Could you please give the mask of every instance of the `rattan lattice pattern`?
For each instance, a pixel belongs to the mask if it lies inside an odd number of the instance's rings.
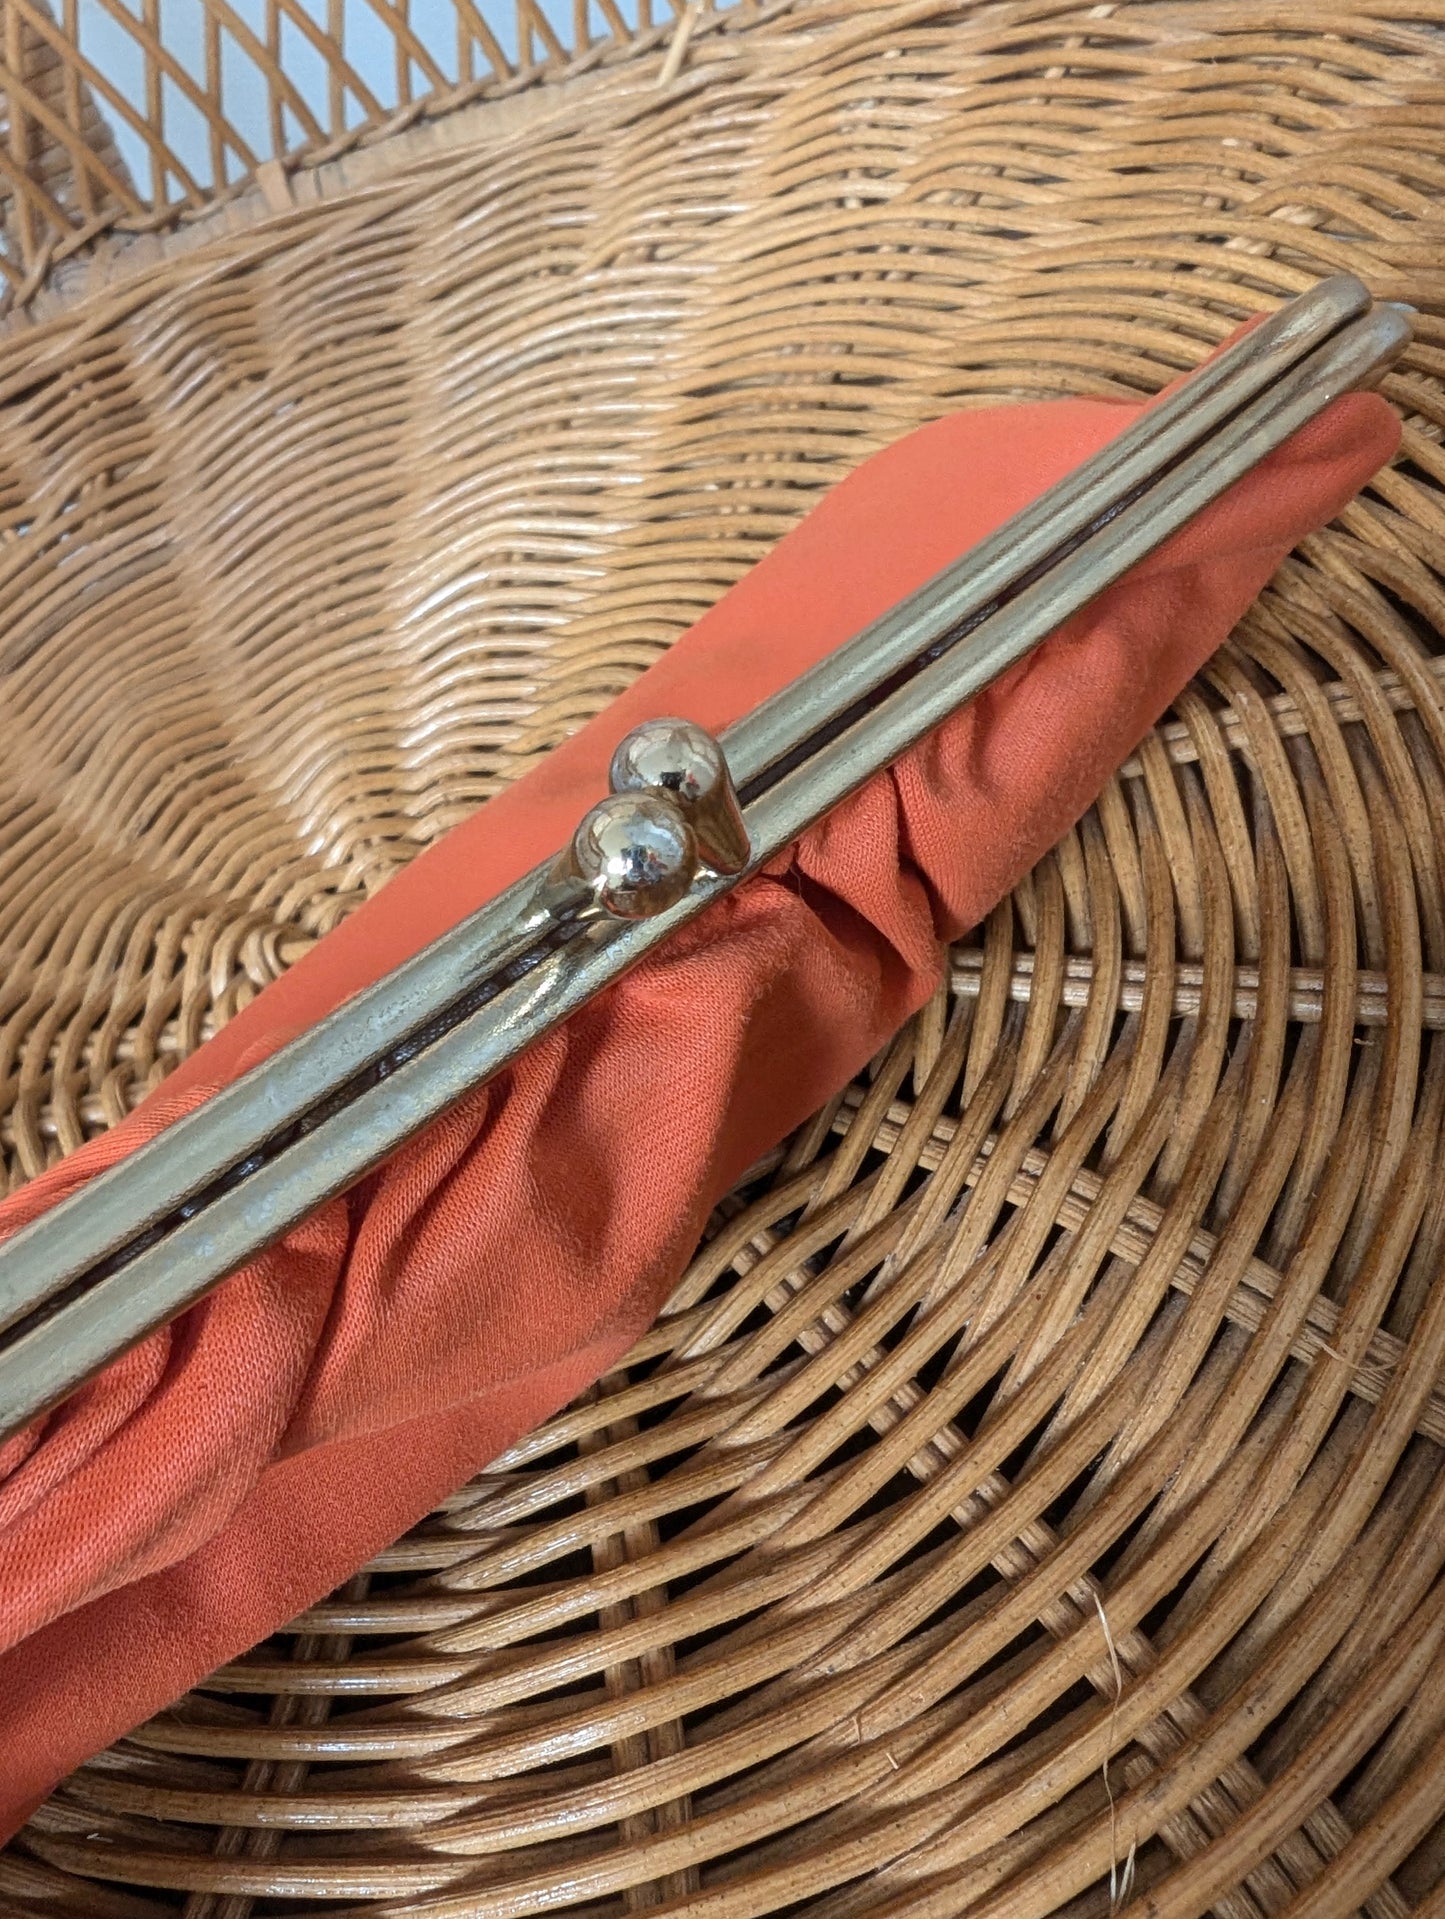
[[[0,1897],[19,1913],[239,1919],[279,1911],[476,1916],[655,1912],[940,1918],[1445,1915],[1445,1187],[1445,541],[1441,294],[1445,5],[1035,4],[977,10],[818,8],[697,49],[671,90],[640,60],[522,144],[418,171],[161,268],[16,348],[2,390],[4,1145],[16,1179],[106,1123],[388,872],[604,702],[866,453],[940,410],[1013,396],[1154,389],[1254,307],[1342,266],[1423,307],[1418,345],[1388,388],[1408,416],[1403,460],[1288,563],[1227,647],[1073,832],[955,958],[951,990],[725,1206],[666,1315],[615,1377],[516,1449],[328,1602],[72,1779],[0,1861]]]
[[[759,0],[701,0],[571,0],[564,6],[528,0],[256,0],[0,0],[0,310],[29,301],[56,267],[111,232],[162,231],[250,187],[262,169],[312,168],[480,99],[495,99],[647,52],[675,34],[749,24]]]

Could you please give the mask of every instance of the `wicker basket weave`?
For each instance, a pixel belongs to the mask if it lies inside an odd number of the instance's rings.
[[[69,1780],[0,1859],[5,1913],[249,1919],[274,1912],[607,1918],[636,1910],[839,1919],[1445,1915],[1445,367],[1445,0],[1320,8],[1268,0],[942,6],[802,6],[596,61],[524,125],[458,105],[442,145],[397,132],[362,175],[290,159],[191,244],[77,241],[63,287],[46,261],[0,359],[0,916],[3,1149],[14,1182],[107,1124],[401,863],[602,706],[867,453],[942,410],[1014,397],[1152,391],[1252,311],[1343,267],[1422,309],[1417,346],[1386,387],[1406,415],[1405,454],[1330,530],[1308,541],[1083,822],[954,957],[951,984],[855,1085],[722,1206],[668,1312],[616,1375],[514,1450],[325,1603]]]

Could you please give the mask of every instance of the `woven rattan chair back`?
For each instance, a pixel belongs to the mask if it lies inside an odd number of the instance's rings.
[[[615,1914],[1008,1919],[1445,1913],[1445,873],[1444,0],[1314,9],[1275,0],[1006,5],[806,6],[576,79],[523,131],[459,108],[446,148],[405,148],[363,179],[310,175],[183,249],[90,254],[0,362],[0,914],[3,1153],[15,1182],[106,1125],[397,867],[605,703],[869,452],[946,409],[1032,396],[1153,391],[1255,309],[1341,267],[1422,308],[1417,345],[1387,387],[1407,418],[1402,460],[1297,555],[1074,832],[953,956],[951,983],[858,1083],[753,1174],[720,1212],[666,1314],[618,1373],[520,1445],[337,1594],[68,1781],[0,1859],[0,1905],[22,1915]]]
[[[328,166],[477,102],[515,98],[681,41],[750,25],[763,9],[758,0],[513,0],[262,0],[0,0],[0,309],[26,305],[78,255],[93,255],[98,241],[175,231],[258,189],[273,199]]]

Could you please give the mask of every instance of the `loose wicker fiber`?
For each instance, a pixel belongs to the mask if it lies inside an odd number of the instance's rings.
[[[527,136],[431,158],[123,279],[5,346],[0,392],[4,1150],[15,1181],[106,1124],[398,865],[603,704],[869,451],[944,409],[1016,396],[1153,390],[1251,311],[1343,266],[1423,308],[1418,345],[1387,387],[1408,418],[1403,460],[1295,558],[1086,819],[954,958],[952,984],[860,1081],[724,1205],[666,1315],[614,1378],[520,1445],[330,1600],[71,1779],[0,1859],[0,1908],[21,1915],[528,1914],[1042,1919],[1042,1914],[1445,1915],[1445,403],[1444,395],[1445,4],[1009,4],[981,8],[817,6],[696,44],[665,87],[653,54],[606,74]]]

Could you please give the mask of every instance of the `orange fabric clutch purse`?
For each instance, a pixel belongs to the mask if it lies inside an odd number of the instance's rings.
[[[12,1830],[64,1772],[336,1585],[444,1495],[617,1360],[662,1305],[712,1207],[754,1160],[851,1079],[940,980],[944,944],[975,923],[1070,825],[1247,607],[1292,543],[1330,518],[1395,450],[1399,427],[1382,399],[1356,393],[1343,399],[902,762],[376,1172],[0,1451],[0,1836]],[[1072,401],[956,414],[868,460],[602,716],[414,864],[179,1069],[132,1117],[0,1206],[0,1233],[13,1230],[447,928],[560,845],[604,786],[612,746],[640,719],[675,712],[720,730],[955,558],[1113,436],[1136,408]]]

